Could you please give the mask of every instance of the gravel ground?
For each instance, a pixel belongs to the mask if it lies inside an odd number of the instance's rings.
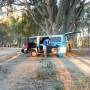
[[[21,53],[19,48],[7,48],[4,47],[0,48],[0,63],[4,62],[13,57],[14,56],[16,56]]]
[[[5,63],[3,61],[0,65],[0,90],[90,90],[90,86],[89,88],[90,82],[90,63],[89,59],[83,58],[79,56],[77,56],[73,54],[67,55],[69,56],[64,56],[63,58],[51,57],[46,58],[40,57],[27,57],[27,55],[23,54],[22,54],[16,58],[13,59]],[[84,85],[81,87],[79,86]]]
[[[20,57],[16,59],[4,64],[0,65],[0,90],[59,90],[61,87],[62,89],[63,90],[63,82],[59,80],[57,80],[56,74],[54,68],[54,66],[50,60],[43,59],[42,61],[42,58],[29,58],[29,56],[27,60],[27,57],[24,55],[20,55],[22,56],[18,56]]]

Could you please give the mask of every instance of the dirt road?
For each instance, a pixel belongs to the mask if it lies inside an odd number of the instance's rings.
[[[85,57],[81,57],[73,54],[69,54],[68,56],[64,56],[63,58],[51,57],[46,58],[42,57],[29,57],[23,54],[21,54],[21,55],[11,60],[7,60],[9,61],[5,63],[4,62],[0,63],[0,90],[90,90],[90,60],[89,56],[88,58],[84,56]]]

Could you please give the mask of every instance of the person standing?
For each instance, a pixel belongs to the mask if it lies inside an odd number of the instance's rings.
[[[67,43],[67,52],[70,52],[71,51],[71,47],[70,40],[68,40]]]
[[[49,43],[49,39],[45,39],[43,42],[43,47],[44,57],[47,57],[47,46]]]

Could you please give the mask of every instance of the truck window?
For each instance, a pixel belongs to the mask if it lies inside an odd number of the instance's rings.
[[[31,48],[35,48],[37,44],[37,38],[29,38],[29,47]]]
[[[61,42],[61,37],[50,37],[50,42]]]

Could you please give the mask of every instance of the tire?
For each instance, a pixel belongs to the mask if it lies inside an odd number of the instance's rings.
[[[37,52],[35,50],[31,50],[30,53],[30,54],[32,57],[36,57],[37,56]]]
[[[21,52],[24,53],[24,51],[25,50],[21,49]]]

